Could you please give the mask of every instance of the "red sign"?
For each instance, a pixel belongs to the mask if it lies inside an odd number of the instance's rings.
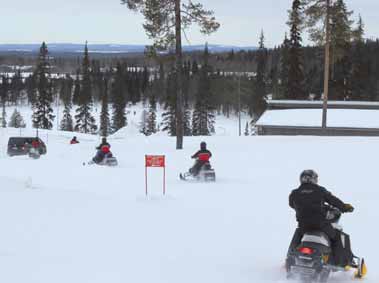
[[[166,174],[165,169],[166,171],[165,162],[165,156],[163,155],[146,155],[145,158],[145,183],[146,189],[145,187],[146,195],[148,194],[148,175],[147,173],[148,169],[146,168],[150,167],[154,167],[156,168],[160,167],[162,168],[163,166],[163,193],[165,196],[166,188]]]
[[[165,167],[165,156],[147,155],[145,157],[145,167]]]

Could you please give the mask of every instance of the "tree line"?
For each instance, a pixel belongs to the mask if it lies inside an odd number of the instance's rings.
[[[157,55],[138,58],[114,58],[106,61],[90,60],[87,45],[84,50],[84,56],[78,60],[76,69],[62,77],[54,78],[51,74],[58,59],[49,57],[46,44],[42,44],[33,74],[26,78],[22,78],[22,73],[18,70],[12,78],[2,77],[0,91],[4,117],[5,117],[5,104],[30,104],[33,108],[33,126],[40,128],[51,128],[55,117],[51,106],[54,101],[64,105],[64,113],[61,123],[61,129],[71,131],[108,135],[127,125],[127,105],[143,102],[146,107],[141,118],[141,132],[148,135],[162,129],[175,137],[178,130],[178,116],[181,116],[180,122],[184,135],[208,135],[214,132],[215,114],[231,115],[241,111],[249,113],[254,121],[265,111],[267,98],[282,99],[320,99],[323,94],[324,51],[322,47],[324,41],[323,22],[325,18],[325,10],[324,1],[308,0],[293,0],[288,21],[289,33],[284,35],[283,43],[279,46],[269,49],[265,47],[265,36],[263,30],[259,36],[259,45],[257,50],[211,54],[206,46],[204,51],[183,54],[179,70],[174,51]],[[344,0],[334,0],[330,9],[331,43],[332,51],[330,71],[330,100],[358,100],[375,101],[379,100],[379,40],[368,40],[364,38],[364,24],[361,16],[356,23],[351,19],[353,14],[347,7]],[[302,36],[307,32],[316,44],[312,46],[302,46]],[[157,105],[162,105],[164,111],[161,125],[157,125]],[[101,104],[100,121],[95,121],[93,114],[93,107]],[[183,108],[178,113],[178,88],[180,88]]]

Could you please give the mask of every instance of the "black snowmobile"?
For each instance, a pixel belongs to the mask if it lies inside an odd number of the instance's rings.
[[[352,268],[355,269],[355,278],[362,278],[366,275],[367,271],[364,259],[353,256],[349,265],[345,267],[336,266],[334,262],[331,245],[331,241],[325,233],[316,231],[309,233],[305,233],[302,237],[300,244],[293,251],[289,251],[286,261],[287,278],[290,279],[298,280],[303,283],[320,282],[327,282],[330,274],[334,272],[342,271],[345,272]],[[348,236],[342,232],[342,227],[338,223],[342,213],[336,208],[332,207],[328,207],[327,218],[335,229],[341,230],[341,240],[344,245],[351,245]]]
[[[96,155],[92,160],[88,162],[89,165],[96,164],[102,166],[108,166],[113,167],[118,166],[118,162],[117,159],[110,151],[106,153],[104,153],[100,150],[99,149]]]
[[[190,168],[189,172],[184,173],[180,173],[179,178],[184,181],[193,180],[201,182],[215,182],[216,180],[216,176],[215,171],[212,167],[209,161],[208,161],[201,165],[198,173],[196,175]]]

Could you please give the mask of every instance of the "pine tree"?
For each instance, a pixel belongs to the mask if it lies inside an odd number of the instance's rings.
[[[245,136],[249,136],[250,134],[249,128],[249,124],[247,121],[246,124],[244,134]]]
[[[303,68],[302,51],[301,40],[302,42],[301,34],[301,30],[303,23],[303,8],[302,4],[300,0],[293,0],[292,10],[290,11],[290,15],[288,24],[290,27],[290,35],[288,59],[289,60],[288,73],[288,92],[289,98],[296,99],[306,99],[307,97],[304,87],[304,77]]]
[[[10,119],[8,126],[14,128],[25,128],[26,126],[26,125],[22,116],[17,110],[18,109],[15,109]]]
[[[121,3],[127,5],[129,9],[136,11],[140,11],[143,15],[145,19],[144,28],[148,36],[154,40],[154,46],[166,50],[170,47],[175,46],[176,72],[177,87],[176,92],[176,135],[177,139],[176,144],[176,149],[183,149],[184,124],[183,121],[184,112],[183,108],[184,104],[182,85],[182,68],[183,64],[182,43],[182,30],[188,28],[193,24],[197,24],[200,28],[200,32],[204,34],[210,34],[218,29],[220,25],[216,21],[213,15],[213,11],[205,10],[201,3],[193,3],[192,1],[176,0],[161,1],[153,0],[122,0]]]
[[[257,70],[255,80],[255,85],[251,103],[250,108],[250,114],[253,115],[255,120],[263,113],[266,107],[266,100],[265,102],[266,94],[266,86],[265,75],[267,55],[267,51],[264,44],[264,34],[262,30],[260,37],[259,44],[259,48],[257,52]]]
[[[36,83],[36,99],[33,106],[33,123],[34,127],[44,129],[51,129],[53,126],[53,121],[55,117],[53,114],[53,110],[51,106],[53,99],[52,88],[52,84],[50,76],[50,65],[48,61],[48,50],[44,41],[41,46],[38,61],[36,70],[34,76]]]
[[[79,132],[86,133],[90,133],[94,134],[97,130],[97,126],[94,118],[91,114],[92,106],[92,90],[90,74],[90,65],[87,42],[85,45],[84,56],[82,66],[82,79],[81,84],[78,104],[79,106],[76,111],[77,115],[75,115],[76,123],[74,130]]]
[[[149,107],[149,111],[147,116],[146,135],[151,135],[157,132],[157,124],[156,120],[157,116],[156,114],[157,108],[155,95],[153,94],[152,94],[149,101],[150,106]]]
[[[125,69],[119,62],[116,68],[116,72],[114,77],[114,81],[112,85],[112,103],[113,107],[112,124],[112,130],[115,132],[124,127],[127,126],[127,119],[125,111],[126,105],[126,89],[124,77],[125,77]]]
[[[196,136],[204,136],[211,135],[214,131],[215,116],[214,112],[214,107],[212,104],[212,100],[211,85],[210,76],[212,73],[212,69],[209,63],[209,54],[208,47],[206,44],[204,55],[204,63],[200,71],[200,75],[198,88],[197,93],[195,106],[193,114],[192,123],[192,134]]]
[[[108,104],[108,78],[104,78],[103,81],[103,88],[102,86],[103,92],[102,97],[101,102],[102,100],[102,106],[100,118],[100,135],[104,137],[108,137],[111,128],[109,115]]]

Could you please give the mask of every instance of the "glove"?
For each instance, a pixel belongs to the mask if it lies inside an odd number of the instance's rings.
[[[350,213],[354,211],[354,207],[350,204],[345,204],[344,207],[344,212],[346,213]]]

